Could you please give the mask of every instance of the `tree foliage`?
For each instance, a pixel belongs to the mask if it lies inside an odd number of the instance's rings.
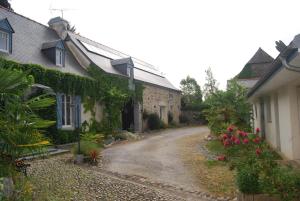
[[[205,69],[206,77],[205,79],[206,81],[204,85],[204,95],[205,99],[209,97],[211,95],[217,92],[218,90],[218,84],[216,79],[214,78],[211,68],[209,67],[206,71]]]
[[[185,77],[187,78],[181,80],[180,85],[180,87],[182,91],[182,100],[181,100],[183,109],[184,108],[188,108],[200,106],[202,102],[202,93],[201,88],[195,79],[189,76]]]
[[[228,125],[233,124],[244,130],[250,130],[251,110],[251,105],[247,101],[246,96],[247,90],[236,82],[234,79],[228,82],[228,87],[226,91],[219,90],[210,95],[205,101],[207,108],[205,111],[205,116],[208,121],[208,125],[212,132],[216,134],[220,134],[220,132],[228,127]]]
[[[5,161],[1,161],[2,165],[5,164],[9,167],[13,167],[15,159],[19,158],[23,154],[28,151],[37,149],[49,143],[43,139],[43,135],[41,134],[41,130],[55,123],[56,122],[42,119],[34,112],[49,106],[54,103],[55,100],[45,95],[35,97],[28,99],[27,97],[30,87],[33,82],[33,77],[26,74],[20,71],[0,68],[0,157]],[[0,167],[1,170],[4,167]]]

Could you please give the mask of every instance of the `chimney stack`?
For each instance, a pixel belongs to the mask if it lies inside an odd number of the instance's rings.
[[[69,24],[70,23],[66,20],[60,17],[56,17],[51,19],[50,19],[48,23],[49,27],[56,31],[59,37],[63,40],[67,37],[67,32]]]

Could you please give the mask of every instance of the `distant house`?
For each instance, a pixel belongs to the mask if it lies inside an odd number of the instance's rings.
[[[139,82],[145,87],[142,102],[130,102],[125,105],[122,111],[122,129],[133,129],[136,131],[142,131],[143,127],[142,113],[145,110],[150,113],[157,113],[163,122],[168,123],[168,113],[173,113],[175,123],[179,121],[180,107],[180,91],[169,82],[167,78],[152,65],[111,48],[84,37],[68,31],[68,21],[59,17],[54,18],[49,21],[49,27],[0,6],[0,55],[5,58],[22,63],[38,64],[44,67],[74,74],[81,76],[88,76],[87,69],[92,64],[98,67],[108,74],[126,77],[134,83]],[[75,119],[82,123],[91,119],[91,115],[89,112],[85,113],[83,107],[80,97],[75,98],[74,94],[65,94],[57,93],[57,112],[58,116],[57,123],[59,129],[66,129],[70,130],[74,129]],[[96,104],[96,119],[101,122],[103,108],[100,104]],[[74,111],[74,105],[80,105],[81,108],[80,113]]]
[[[270,64],[269,69],[256,83],[248,92],[248,100],[253,104],[254,122],[254,126],[261,128],[263,137],[275,148],[282,153],[282,155],[289,159],[300,160],[300,52],[300,35],[296,35],[287,47],[283,42],[276,42],[277,46],[276,47],[280,52],[274,61]]]
[[[269,70],[270,69],[270,65],[273,61],[274,59],[267,53],[262,49],[260,47],[253,56],[246,64],[242,70],[236,77],[237,80],[239,84],[249,89],[253,87],[261,77],[265,75]]]

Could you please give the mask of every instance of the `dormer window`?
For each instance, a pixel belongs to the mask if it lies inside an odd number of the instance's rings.
[[[56,65],[59,66],[63,66],[63,50],[59,49],[56,49]]]
[[[12,35],[14,32],[14,31],[9,22],[7,19],[7,18],[0,20],[0,52],[8,53],[12,53]]]
[[[45,56],[49,58],[56,66],[63,67],[65,66],[65,48],[62,40],[55,40],[57,41],[48,42],[43,44],[42,47],[42,51],[44,52]]]
[[[0,51],[8,53],[9,51],[9,34],[5,32],[1,31],[0,32]]]

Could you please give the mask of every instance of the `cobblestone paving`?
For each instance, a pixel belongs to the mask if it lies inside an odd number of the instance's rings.
[[[92,201],[96,200],[113,201],[125,201],[129,200],[136,201],[142,200],[149,201],[155,200],[160,201],[170,201],[168,200],[180,201],[185,199],[180,196],[167,192],[162,189],[150,187],[114,176],[87,168],[87,167],[75,165],[66,161],[72,155],[66,154],[68,155],[57,156],[49,159],[33,161],[29,173],[33,180],[35,195],[35,200],[57,200]]]

